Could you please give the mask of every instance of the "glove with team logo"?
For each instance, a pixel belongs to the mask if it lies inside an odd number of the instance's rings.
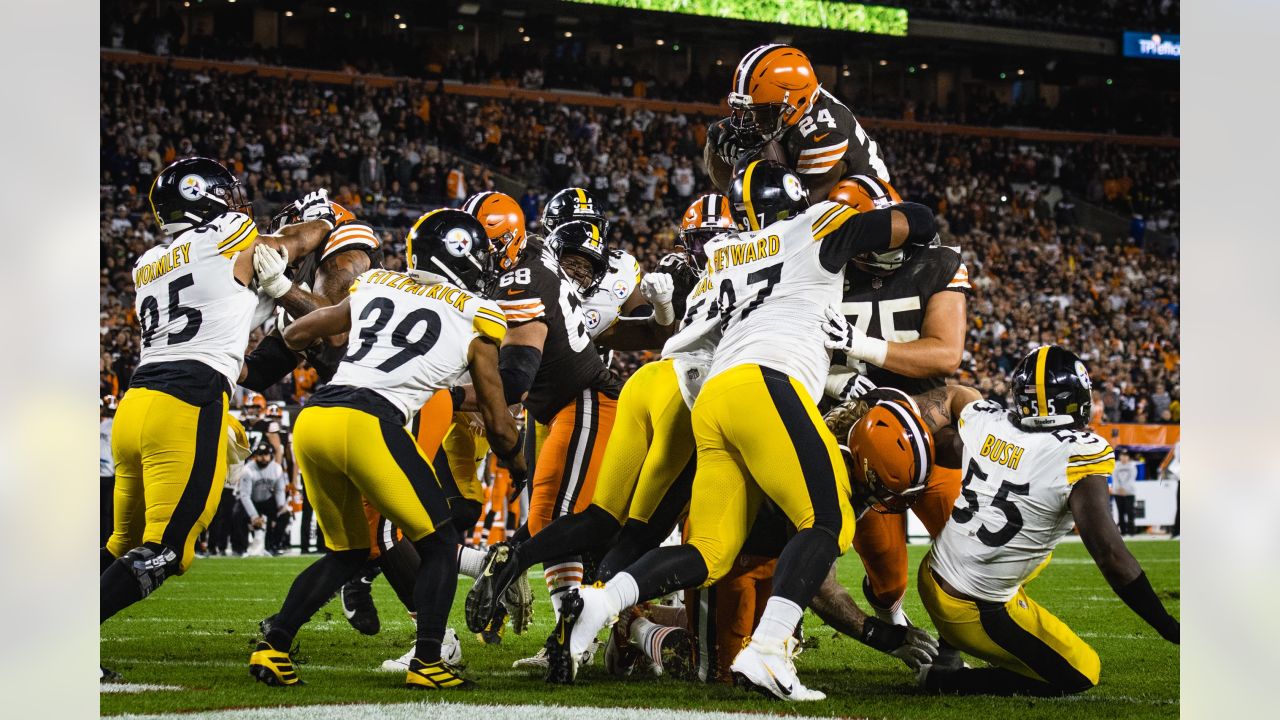
[[[332,204],[327,195],[327,189],[322,188],[306,195],[295,203],[300,220],[304,221],[321,220],[327,223],[331,229],[336,225],[336,215],[333,209]]]
[[[675,287],[674,278],[668,273],[654,273],[646,274],[640,283],[640,290],[643,297],[650,302],[654,309],[654,316],[658,324],[665,326],[671,325],[675,320],[675,313],[672,301]]]
[[[900,659],[913,671],[919,670],[920,666],[932,664],[938,653],[938,641],[926,632],[916,627],[889,624],[874,617],[866,617],[863,624],[862,636],[857,639],[870,647]]]
[[[258,243],[254,250],[253,263],[260,289],[272,298],[279,298],[288,292],[292,285],[292,281],[284,274],[288,266],[288,248],[281,247],[279,252],[264,243]]]
[[[849,323],[839,309],[828,305],[825,312],[827,317],[822,326],[827,336],[826,347],[834,351],[842,351],[849,357],[878,366],[883,367],[887,355],[888,343],[884,340],[867,336],[865,332],[856,326]]]
[[[708,141],[716,155],[729,167],[735,167],[737,162],[746,152],[746,148],[730,125],[730,121],[727,117],[712,124],[708,129]]]

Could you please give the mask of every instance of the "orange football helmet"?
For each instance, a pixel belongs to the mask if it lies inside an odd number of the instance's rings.
[[[700,270],[705,262],[705,245],[711,238],[724,233],[733,231],[735,227],[731,214],[731,209],[727,196],[716,193],[709,193],[699,197],[690,204],[682,217],[679,234],[679,242],[690,256],[695,267]]]
[[[256,419],[261,416],[266,412],[267,406],[266,400],[261,394],[255,393],[251,393],[246,398],[243,408],[243,412],[246,418],[251,419]]]
[[[841,179],[828,195],[827,199],[848,205],[862,212],[888,207],[902,202],[901,196],[889,183],[874,176],[858,175]]]
[[[518,261],[519,255],[526,243],[525,219],[521,208],[517,201],[502,192],[484,191],[473,195],[465,201],[461,209],[477,218],[484,227],[489,238],[493,241],[498,253],[498,269],[503,272],[513,269]]]
[[[790,127],[798,123],[812,106],[820,87],[815,71],[805,53],[788,45],[770,44],[755,48],[744,56],[734,72],[728,104],[732,112],[730,125],[740,138],[758,138],[761,144],[777,139]]]
[[[336,216],[335,227],[343,225],[345,223],[355,221],[356,219],[355,215],[344,207],[335,202],[331,202],[331,206]]]
[[[934,442],[930,432],[911,401],[904,394],[903,399],[884,399],[877,402],[850,429],[847,440],[851,461],[851,481],[871,495],[872,509],[884,513],[903,513],[912,505],[926,487],[934,462]]]

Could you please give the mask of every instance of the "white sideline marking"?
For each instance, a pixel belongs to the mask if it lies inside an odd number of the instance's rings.
[[[598,720],[654,720],[661,717],[676,720],[742,720],[746,718],[784,717],[779,714],[754,712],[746,713],[622,707],[596,708],[553,705],[490,705],[443,702],[418,702],[420,703],[386,704],[318,705],[298,707],[278,707],[190,713],[180,714],[182,719],[223,720],[408,720],[420,720],[424,717],[484,717],[490,720],[527,720],[531,717],[548,720],[582,720],[585,711]],[[179,715],[119,715],[120,720],[171,720]],[[785,715],[790,720],[818,720],[811,716]]]
[[[168,685],[122,683],[100,683],[100,693],[106,694],[119,693],[136,693],[156,691],[169,691],[184,690],[182,686]]]
[[[248,668],[247,660],[243,662],[230,661],[198,660],[128,658],[112,658],[111,662],[117,665],[174,665],[198,667],[237,667]],[[303,673],[310,671],[347,671],[357,669],[351,666],[338,667],[307,663],[298,665],[298,669]]]

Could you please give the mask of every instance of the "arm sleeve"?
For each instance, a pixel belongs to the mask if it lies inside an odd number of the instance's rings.
[[[935,225],[932,211],[924,205],[905,202],[891,207],[860,213],[852,208],[834,203],[832,208],[819,215],[813,226],[814,240],[821,243],[820,258],[824,268],[833,273],[839,272],[855,255],[864,252],[881,252],[889,249],[892,241],[892,211],[902,212],[908,223],[908,236],[903,244],[926,245],[935,235]]]
[[[254,350],[245,359],[246,376],[240,385],[260,393],[289,374],[298,364],[298,355],[288,348],[278,333],[273,332],[264,338]]]
[[[499,370],[503,383],[505,399],[509,405],[519,403],[531,387],[541,363],[542,353],[538,349],[525,345],[508,345],[500,348],[499,363]]]

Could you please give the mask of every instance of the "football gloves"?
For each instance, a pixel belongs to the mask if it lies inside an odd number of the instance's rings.
[[[331,229],[336,225],[336,215],[327,194],[327,189],[322,188],[308,194],[294,203],[301,221],[321,220],[327,223]]]
[[[672,303],[675,287],[675,282],[672,275],[664,272],[656,272],[645,275],[641,282],[640,287],[641,294],[654,307],[654,318],[659,325],[667,326],[672,324],[675,320],[675,312]]]
[[[897,658],[904,662],[910,670],[917,671],[921,666],[932,664],[938,653],[938,641],[922,629],[909,626],[892,625],[873,617],[866,617],[863,624],[863,633],[859,640],[868,646]]]
[[[829,305],[825,310],[826,317],[823,328],[827,336],[825,344],[828,349],[843,352],[849,357],[878,366],[883,367],[887,353],[888,343],[884,340],[867,336],[865,332],[856,326],[849,323],[839,309]]]
[[[258,243],[254,250],[253,263],[260,289],[272,298],[279,298],[288,292],[292,285],[292,281],[284,274],[288,266],[288,249],[283,247],[278,251],[263,243]]]
[[[748,151],[746,144],[741,141],[730,125],[730,120],[726,118],[713,123],[708,129],[708,141],[716,155],[727,165],[732,168]]]

